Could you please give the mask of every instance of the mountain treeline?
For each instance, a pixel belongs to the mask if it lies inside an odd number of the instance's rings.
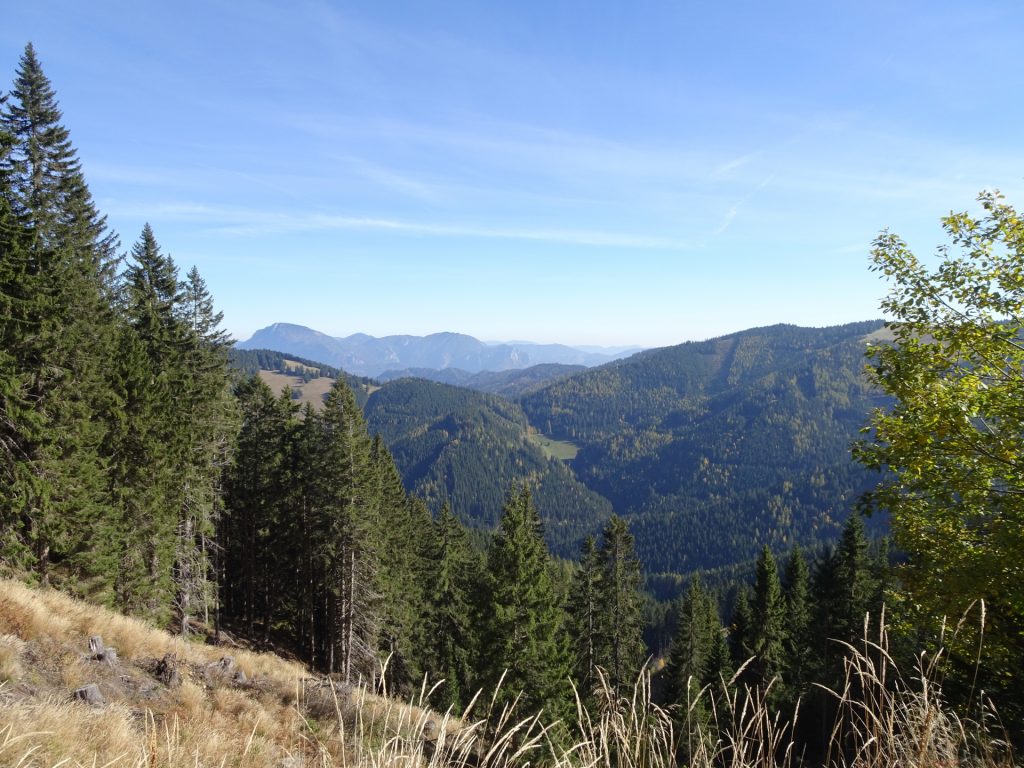
[[[483,371],[472,373],[455,368],[434,369],[420,368],[386,371],[376,376],[377,380],[384,382],[405,378],[420,378],[439,383],[453,385],[491,394],[497,394],[512,399],[516,399],[542,388],[549,383],[587,370],[586,366],[551,363],[533,365],[527,368],[498,371]]]
[[[340,369],[304,358],[266,349],[240,349],[232,347],[229,353],[230,366],[249,376],[257,376],[260,370],[268,370],[297,376],[306,382],[319,377],[337,379],[346,375]]]

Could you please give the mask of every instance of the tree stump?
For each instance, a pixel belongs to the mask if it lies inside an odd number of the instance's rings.
[[[176,656],[172,653],[168,653],[155,665],[153,675],[161,682],[171,689],[181,684],[181,678],[179,670],[179,663]]]
[[[93,706],[101,706],[105,703],[101,692],[97,684],[92,683],[75,690],[72,695],[74,699],[80,700]]]

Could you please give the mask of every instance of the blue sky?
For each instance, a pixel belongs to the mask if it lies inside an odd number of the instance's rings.
[[[6,7],[0,34],[0,88],[7,89],[26,41],[31,40],[55,88],[94,197],[128,249],[147,220],[184,272],[195,263],[210,285],[228,329],[240,339],[277,320],[304,324],[333,335],[461,331],[483,339],[658,346],[779,322],[824,325],[876,317],[884,285],[867,267],[871,239],[887,226],[925,255],[943,240],[938,218],[952,210],[971,209],[980,190],[998,187],[1014,205],[1024,206],[1023,7],[1013,2],[643,2],[222,2],[36,2]]]

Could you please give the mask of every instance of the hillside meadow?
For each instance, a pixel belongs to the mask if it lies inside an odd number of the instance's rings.
[[[592,712],[578,703],[572,723],[543,724],[538,716],[517,720],[514,710],[488,711],[488,697],[477,695],[462,719],[389,697],[386,692],[335,683],[277,655],[187,640],[52,590],[3,579],[0,583],[0,765],[33,768],[45,766],[131,768],[238,766],[247,768],[317,766],[508,768],[538,764],[562,768],[667,768],[678,765],[738,768],[803,765],[790,739],[791,725],[778,719],[759,694],[725,697],[719,710],[707,690],[695,691],[682,707],[665,709],[651,702],[650,677],[641,675],[632,693],[620,698],[601,686]],[[1004,744],[978,725],[960,720],[945,707],[933,657],[905,677],[891,663],[884,629],[857,648],[850,646],[845,686],[835,693],[840,706],[825,764],[832,766],[1010,766],[1016,764]],[[116,653],[99,660],[89,650],[90,638],[100,637]],[[98,689],[102,703],[85,703],[74,692],[92,683]],[[168,665],[178,672],[173,678],[164,674]]]

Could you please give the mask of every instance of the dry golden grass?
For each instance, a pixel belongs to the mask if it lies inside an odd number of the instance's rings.
[[[115,648],[121,660],[134,662],[146,659],[159,659],[169,653],[196,665],[213,664],[226,654],[223,648],[195,644],[157,629],[138,619],[121,615],[78,600],[54,590],[30,588],[16,581],[4,580],[0,582],[0,633],[7,633],[23,641],[45,641],[59,638],[74,642],[76,648],[94,634],[101,636],[106,646]],[[250,678],[260,678],[291,686],[295,680],[309,674],[305,667],[269,654],[259,654],[233,648],[230,653],[238,667]]]
[[[513,711],[491,712],[495,698],[478,697],[464,713],[441,713],[359,689],[349,691],[312,676],[299,665],[270,656],[240,652],[234,655],[252,682],[242,687],[201,672],[221,657],[221,649],[187,643],[145,625],[51,592],[0,580],[0,671],[7,679],[0,686],[0,766],[86,768],[228,767],[251,768],[524,768],[538,764],[558,768],[676,768],[681,751],[688,755],[690,768],[773,768],[798,764],[788,727],[765,704],[766,692],[740,690],[727,683],[727,695],[712,697],[705,689],[679,713],[652,703],[649,678],[642,674],[630,696],[616,697],[605,685],[592,712],[577,702],[577,725],[560,729],[558,739],[536,718],[518,719]],[[923,664],[908,680],[901,677],[889,655],[884,631],[849,650],[847,686],[836,693],[840,706],[828,768],[877,768],[892,766],[934,768],[1011,766],[1012,758],[981,728],[959,720],[944,706],[933,663]],[[154,682],[140,663],[170,652],[176,653],[187,673],[181,684],[171,690]],[[122,661],[117,669],[85,658],[86,638],[97,633],[119,650]],[[109,703],[99,708],[70,700],[70,686],[97,677]],[[417,701],[427,701],[431,692],[423,690]],[[674,729],[681,720],[683,736]]]
[[[300,390],[300,396],[296,402],[301,405],[310,404],[318,411],[323,408],[324,397],[330,390],[335,380],[325,377],[319,377],[305,383],[301,377],[272,371],[260,370],[259,376],[275,393],[279,393],[284,388]]]
[[[13,635],[1,634],[0,639],[0,684],[19,678],[23,675],[23,668],[21,664],[21,657],[24,652],[26,645],[24,641]]]
[[[457,719],[358,689],[345,693],[300,665],[272,655],[231,649],[231,656],[250,682],[240,686],[206,671],[224,656],[224,649],[190,642],[52,590],[30,588],[15,581],[0,581],[0,671],[5,681],[0,686],[0,766],[132,767],[185,766],[237,766],[244,768],[295,766],[428,766],[427,750],[441,756],[474,749],[483,724],[464,730]],[[172,653],[181,665],[182,684],[169,689],[151,676],[152,662]],[[119,653],[117,668],[87,657],[88,639],[95,634]],[[90,682],[97,682],[107,704],[98,708],[71,699],[72,690]],[[462,731],[460,747],[452,741]]]

